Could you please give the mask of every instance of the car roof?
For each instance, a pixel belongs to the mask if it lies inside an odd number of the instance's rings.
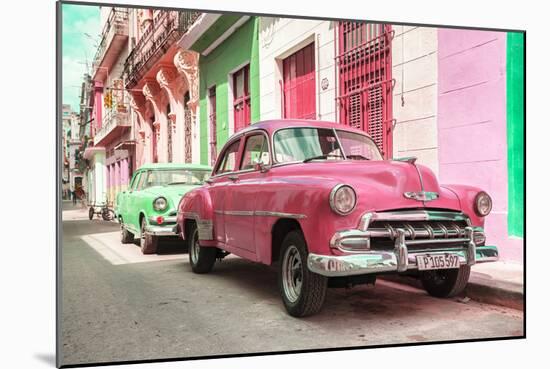
[[[302,119],[276,119],[274,120],[267,120],[254,123],[238,132],[240,134],[246,133],[258,129],[262,129],[268,132],[270,135],[277,130],[284,128],[303,127],[332,128],[350,131],[368,136],[364,131],[342,124],[334,122],[326,121]]]
[[[146,163],[136,170],[143,170],[166,169],[175,169],[206,170],[211,171],[211,167],[207,165],[198,164],[184,163]]]

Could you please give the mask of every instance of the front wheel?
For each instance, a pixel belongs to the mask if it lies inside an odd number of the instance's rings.
[[[141,227],[141,233],[140,244],[141,250],[143,254],[152,254],[156,252],[157,251],[158,241],[158,237],[148,234],[147,235],[145,231],[146,225],[146,221],[145,217],[142,218]]]
[[[200,246],[198,236],[198,231],[197,227],[194,223],[190,229],[188,237],[189,246],[188,249],[190,264],[194,273],[201,274],[207,273],[211,271],[213,267],[216,260],[218,248],[214,247],[204,247]]]
[[[301,231],[293,231],[288,233],[284,240],[281,248],[279,268],[279,287],[283,302],[287,311],[291,316],[298,317],[303,317],[315,314],[319,312],[324,304],[327,287],[327,277],[311,272],[307,266],[307,260],[308,252],[305,240]]]
[[[121,236],[121,243],[124,244],[132,243],[134,241],[134,237],[132,233],[127,230],[123,222],[123,220],[124,219],[120,218]]]
[[[425,290],[432,296],[442,298],[455,296],[461,293],[465,288],[468,282],[470,274],[470,266],[463,265],[459,268],[453,269],[436,270],[421,272],[420,279]]]

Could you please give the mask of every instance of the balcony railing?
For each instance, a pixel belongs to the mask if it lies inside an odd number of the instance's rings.
[[[105,108],[103,118],[103,123],[100,129],[95,133],[94,142],[95,146],[103,146],[109,143],[122,134],[127,128],[131,127],[128,111],[128,104],[125,98],[114,102],[112,108]]]
[[[110,44],[117,35],[128,37],[128,9],[124,8],[112,8],[112,9],[102,31],[102,37],[94,58],[93,66],[95,71],[101,64],[104,58]]]
[[[198,12],[160,11],[159,10],[135,46],[130,53],[125,63],[123,73],[126,86],[130,88],[136,85],[143,76],[166,52],[194,23],[202,13]]]

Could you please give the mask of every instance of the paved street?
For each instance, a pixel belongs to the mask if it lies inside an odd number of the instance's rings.
[[[362,286],[351,289],[330,289],[325,306],[320,314],[304,319],[293,318],[286,314],[278,294],[275,269],[233,257],[226,258],[208,275],[193,275],[188,264],[188,256],[176,242],[165,246],[160,255],[142,255],[136,245],[122,245],[119,241],[118,224],[97,219],[89,221],[85,212],[65,202],[63,216],[62,338],[63,364],[243,353],[320,348],[510,336],[523,335],[523,312],[469,301],[435,299],[414,288],[378,280],[376,286]]]

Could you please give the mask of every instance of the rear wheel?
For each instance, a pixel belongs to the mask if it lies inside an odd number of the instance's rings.
[[[103,210],[102,208],[102,213],[101,213],[103,220],[108,221],[110,221],[114,219],[114,211],[110,209],[106,208],[104,208]]]
[[[289,232],[283,241],[281,250],[279,268],[279,286],[284,305],[289,314],[296,317],[303,317],[318,313],[321,309],[324,303],[327,287],[327,277],[311,272],[307,266],[307,260],[308,252],[305,240],[302,233],[298,231]]]
[[[196,224],[193,224],[190,228],[188,236],[188,248],[189,258],[192,269],[194,273],[202,274],[210,272],[212,269],[216,260],[218,249],[215,247],[204,247],[200,246],[198,236],[198,230]]]
[[[121,216],[119,219],[121,230],[121,243],[124,244],[132,243],[134,241],[134,237],[132,233],[127,230],[123,222],[123,220]]]
[[[424,289],[431,295],[435,297],[452,297],[461,293],[465,288],[468,282],[470,273],[470,266],[463,265],[456,269],[450,269],[436,270],[421,272],[420,277]]]
[[[141,227],[141,235],[140,244],[141,250],[143,254],[152,254],[156,252],[157,251],[158,241],[158,237],[148,234],[147,235],[145,231],[146,225],[146,221],[145,217],[142,218]]]

